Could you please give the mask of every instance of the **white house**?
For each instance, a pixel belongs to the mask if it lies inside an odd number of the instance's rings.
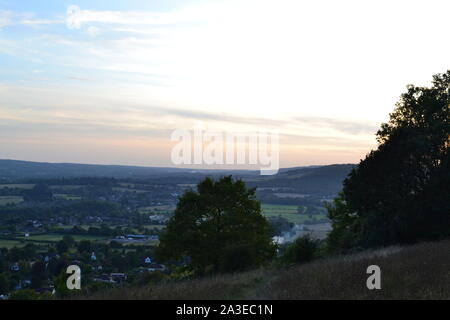
[[[15,263],[10,266],[10,270],[15,272],[20,271],[20,268],[18,263]]]

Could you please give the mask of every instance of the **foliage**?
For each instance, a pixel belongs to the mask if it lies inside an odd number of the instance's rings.
[[[41,296],[33,290],[29,289],[22,289],[24,290],[19,290],[12,292],[9,298],[11,300],[37,300],[41,298]]]
[[[305,263],[310,261],[314,259],[317,250],[319,246],[319,241],[311,238],[309,234],[296,239],[293,243],[288,245],[283,254],[282,260],[287,263]]]
[[[294,227],[294,223],[293,223],[289,221],[285,218],[281,216],[268,216],[267,219],[273,231],[272,236],[280,235],[284,232],[288,232],[289,231]]]
[[[7,273],[0,273],[0,295],[5,294],[9,292],[10,285],[10,281],[6,274]]]
[[[57,250],[59,254],[62,254],[67,252],[69,248],[69,247],[66,241],[62,240],[61,240],[57,242],[56,247]]]
[[[170,277],[160,271],[155,271],[153,272],[146,272],[141,275],[137,280],[137,284],[140,286],[150,285],[162,282]]]
[[[32,189],[25,192],[24,199],[28,201],[48,201],[52,200],[53,195],[50,189],[47,184],[41,183],[37,183]]]
[[[87,240],[82,240],[78,243],[78,247],[77,248],[80,253],[84,253],[91,252],[92,249],[92,245],[91,241]]]
[[[168,223],[166,232],[161,236],[158,252],[159,257],[164,260],[177,259],[184,257],[190,258],[190,266],[199,273],[216,272],[230,272],[258,266],[274,255],[274,247],[271,237],[271,231],[267,220],[262,216],[260,203],[255,198],[255,189],[247,189],[244,182],[240,180],[235,181],[229,176],[216,181],[206,178],[198,184],[197,191],[190,190],[185,192],[179,201],[174,214]]]
[[[418,87],[410,85],[397,104],[394,112],[390,114],[389,122],[383,124],[377,134],[378,149],[370,152],[349,175],[344,182],[343,192],[328,209],[333,225],[329,240],[330,245],[343,249],[353,246],[372,247],[387,245],[395,243],[410,243],[428,239],[442,238],[450,235],[450,200],[449,196],[450,176],[449,154],[450,134],[450,71],[434,76],[432,88]]]

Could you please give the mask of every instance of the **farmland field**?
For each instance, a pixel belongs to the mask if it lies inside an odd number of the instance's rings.
[[[32,233],[29,237],[21,236],[16,239],[23,240],[43,241],[47,241],[56,242],[63,239],[64,235],[62,234],[40,234],[32,235]],[[71,235],[74,239],[76,241],[86,240],[95,241],[105,240],[108,238],[106,237],[99,236],[85,235]]]
[[[15,189],[13,188],[22,189],[32,189],[34,186],[34,184],[0,184],[0,189],[9,188]]]
[[[144,227],[146,229],[163,229],[167,226],[163,225],[160,225],[152,224],[150,225],[145,225],[141,226]]]
[[[23,202],[23,198],[19,196],[0,196],[0,205],[15,204]]]
[[[55,194],[53,195],[56,199],[73,200],[80,200],[83,199],[79,196],[67,194]]]
[[[6,240],[0,239],[0,248],[5,248],[10,249],[14,247],[22,247],[27,243],[19,241],[15,240]]]
[[[143,193],[148,192],[147,190],[143,190],[130,188],[124,187],[113,187],[112,190],[115,191],[124,192],[128,192]]]
[[[50,186],[51,189],[58,189],[68,191],[78,189],[84,186],[78,185],[53,185],[55,186]]]
[[[176,207],[173,205],[161,205],[159,206],[155,206],[143,207],[139,208],[139,212],[143,214],[156,213],[172,213],[175,209]]]
[[[99,227],[99,224],[91,224],[89,225],[76,225],[76,226],[85,230],[88,230],[90,226],[95,227]],[[61,225],[56,228],[64,230],[69,230],[75,227],[75,225]]]
[[[282,205],[262,204],[262,212],[265,217],[276,217],[280,216],[295,224],[301,224],[308,220],[318,220],[326,218],[326,214],[316,214],[311,216],[306,214],[298,214],[298,206],[294,205]]]

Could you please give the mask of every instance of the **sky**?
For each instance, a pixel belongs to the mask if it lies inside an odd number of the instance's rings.
[[[169,139],[175,129],[190,129],[199,122],[209,131],[271,131],[280,133],[280,162],[282,167],[338,163],[356,163],[376,146],[375,134],[381,123],[386,121],[407,84],[429,85],[432,75],[450,69],[450,43],[448,39],[450,2],[444,1],[380,1],[198,0],[123,0],[70,0],[10,1],[0,0],[0,158],[36,161],[155,166],[173,166],[170,155],[174,142]]]

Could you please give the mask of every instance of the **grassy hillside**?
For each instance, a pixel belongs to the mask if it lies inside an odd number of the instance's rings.
[[[231,275],[222,275],[209,278],[160,284],[138,288],[125,288],[106,291],[82,297],[92,299],[450,299],[450,240],[440,242],[424,243],[406,247],[390,247],[379,250],[320,260],[309,264],[293,266],[289,268],[277,269],[264,269]],[[380,266],[381,270],[381,290],[368,290],[366,286],[366,280],[368,276],[366,272],[367,267],[373,264]]]

